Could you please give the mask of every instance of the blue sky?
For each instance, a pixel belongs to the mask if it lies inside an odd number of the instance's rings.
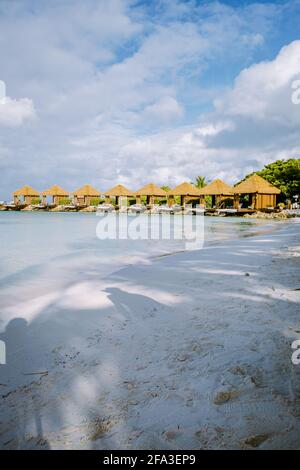
[[[202,173],[209,178],[220,177],[231,183],[274,159],[300,155],[299,137],[300,107],[291,102],[291,88],[293,81],[300,78],[300,0],[258,2],[244,1],[215,2],[168,0],[147,1],[111,0],[12,1],[0,2],[0,78],[6,82],[7,96],[5,104],[0,105],[0,159],[1,177],[0,198],[9,199],[11,191],[27,182],[41,191],[56,182],[70,190],[88,182],[103,190],[120,182],[134,189],[152,180],[162,184],[176,184]]]

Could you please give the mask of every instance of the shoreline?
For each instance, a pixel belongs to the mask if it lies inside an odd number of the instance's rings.
[[[212,217],[219,217],[217,218],[230,217],[252,219],[279,220],[287,220],[287,219],[300,217],[300,210],[290,210],[286,209],[282,210],[255,210],[249,209],[249,213],[246,209],[240,209],[242,210],[235,213],[229,212],[220,212],[216,209],[206,208],[202,215]],[[0,212],[21,213],[47,213],[64,214],[68,213],[75,214],[73,213],[84,214],[102,214],[100,215],[109,214],[130,214],[129,207],[125,211],[116,208],[112,211],[104,212],[98,212],[97,206],[89,206],[79,209],[60,208],[60,205],[52,209],[46,208],[33,208],[30,206],[21,209],[15,208],[7,208],[4,206],[0,206]],[[163,217],[167,215],[173,217],[187,215],[198,215],[195,213],[189,213],[190,208],[187,211],[183,208],[181,212],[177,212],[166,214],[157,212],[157,210],[149,209],[137,214],[146,216],[153,215],[159,215]]]
[[[23,338],[22,352],[18,352],[14,343],[10,345],[10,358],[13,364],[13,374],[7,374],[7,386],[1,388],[4,430],[0,437],[1,448],[70,448],[143,448],[147,449],[246,448],[294,448],[300,445],[299,403],[300,389],[300,367],[291,363],[291,341],[299,337],[299,223],[296,219],[292,224],[285,224],[270,233],[226,241],[195,252],[185,252],[153,259],[149,265],[129,265],[98,281],[79,283],[72,286],[57,299],[51,299],[27,325]],[[42,431],[38,433],[34,416],[38,416]],[[14,330],[3,334],[7,340]]]

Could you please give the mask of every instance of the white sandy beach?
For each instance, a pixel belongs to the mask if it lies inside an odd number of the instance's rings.
[[[99,280],[84,278],[79,282],[71,283],[63,291],[51,293],[21,305],[8,307],[1,313],[6,327],[0,336],[6,343],[9,368],[1,369],[1,416],[0,447],[4,449],[22,448],[59,449],[114,449],[118,448],[179,449],[300,448],[300,365],[293,365],[291,343],[300,337],[300,255],[299,220],[290,222],[279,222],[280,228],[264,235],[223,242],[196,252],[188,252],[157,258],[151,262],[129,266]]]

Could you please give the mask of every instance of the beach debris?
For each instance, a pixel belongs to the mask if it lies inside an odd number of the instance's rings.
[[[225,403],[239,396],[242,393],[239,391],[234,390],[230,390],[228,391],[224,391],[218,392],[214,398],[213,403],[217,405],[220,405]]]
[[[188,359],[188,355],[183,353],[179,355],[177,359],[179,362],[184,362]]]
[[[270,434],[264,433],[262,434],[254,435],[247,438],[242,442],[248,446],[255,447],[255,448],[258,447],[270,437]]]
[[[177,428],[170,429],[164,432],[163,435],[164,438],[169,441],[172,440],[176,439],[181,433],[182,435],[182,431],[178,425]]]
[[[125,387],[129,390],[134,390],[132,389],[136,388],[135,383],[133,381],[125,380],[124,379],[123,383]]]
[[[114,424],[114,422],[109,419],[99,419],[101,418],[97,419],[93,422],[89,423],[89,438],[91,441],[95,441],[107,434]]]
[[[22,374],[28,376],[33,375],[40,375],[44,376],[48,375],[49,372],[47,371],[42,371],[40,372],[36,372],[26,373]]]

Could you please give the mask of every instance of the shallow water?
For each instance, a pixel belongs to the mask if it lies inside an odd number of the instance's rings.
[[[99,240],[96,235],[96,228],[100,218],[94,214],[74,213],[31,213],[1,212],[0,218],[0,304],[2,309],[45,295],[53,291],[70,285],[81,280],[87,281],[103,277],[125,265],[141,262],[149,263],[153,257],[183,250],[186,246],[182,240],[130,240],[126,239],[118,240]],[[267,229],[273,229],[279,222],[231,217],[226,218],[204,217],[199,216],[204,222],[204,244],[216,243],[228,239],[236,238]],[[173,219],[177,225],[181,223],[181,217],[176,215]],[[157,225],[161,219],[152,216],[152,222]]]
[[[0,217],[0,280],[5,277],[40,265],[64,260],[65,264],[73,262],[76,257],[96,258],[99,265],[103,265],[103,275],[106,271],[105,267],[130,262],[134,262],[136,257],[147,258],[157,255],[181,250],[185,248],[183,241],[174,239],[166,240],[98,240],[96,233],[96,228],[100,218],[94,214],[74,213],[33,213],[1,212]],[[232,217],[221,218],[215,217],[204,217],[204,243],[208,244],[228,239],[244,236],[266,228],[271,230],[278,222]],[[175,216],[176,224],[181,224],[181,217]],[[159,225],[159,218],[153,223]],[[152,222],[155,217],[151,216]]]

